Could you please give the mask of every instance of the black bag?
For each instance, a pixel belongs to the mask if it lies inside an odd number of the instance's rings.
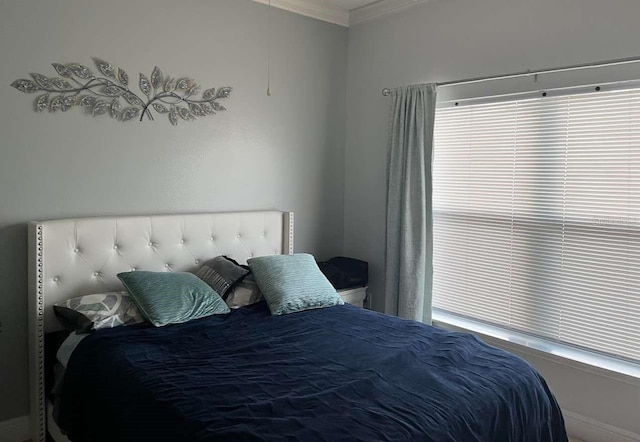
[[[342,289],[367,286],[368,282],[368,263],[360,260],[344,257],[335,257],[326,261],[318,263],[319,268],[336,289]]]

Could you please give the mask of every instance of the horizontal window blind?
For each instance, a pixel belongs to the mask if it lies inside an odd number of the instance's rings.
[[[439,109],[436,114],[434,158],[434,308],[439,309],[626,359],[640,361],[640,88],[619,91],[590,93],[469,105]]]

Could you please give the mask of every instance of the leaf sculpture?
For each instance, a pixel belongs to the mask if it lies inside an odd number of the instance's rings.
[[[140,73],[138,86],[143,95],[138,95],[129,89],[129,76],[124,70],[98,58],[93,58],[98,75],[88,67],[77,63],[62,64],[58,63],[52,64],[58,76],[48,77],[38,73],[30,74],[32,79],[18,79],[10,85],[24,93],[39,93],[34,100],[34,108],[37,113],[46,110],[51,113],[59,110],[63,112],[75,106],[85,108],[90,116],[107,115],[119,121],[128,121],[137,118],[142,121],[146,114],[148,119],[153,120],[152,110],[157,114],[166,114],[171,124],[176,125],[181,121],[190,121],[227,110],[218,100],[229,99],[232,89],[228,87],[206,89],[198,99],[201,88],[194,80],[184,77],[176,78],[163,73],[158,67],[154,67],[150,76]]]

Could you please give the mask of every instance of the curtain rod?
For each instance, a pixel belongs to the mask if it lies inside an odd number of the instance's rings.
[[[640,62],[640,56],[626,58],[616,59],[589,63],[536,70],[530,70],[498,75],[478,77],[470,78],[459,80],[436,83],[436,86],[443,87],[466,84],[477,83],[496,80],[522,77],[559,72],[577,70],[595,68],[611,66],[634,63]],[[391,93],[391,89],[385,87],[382,91],[382,96],[389,96]]]

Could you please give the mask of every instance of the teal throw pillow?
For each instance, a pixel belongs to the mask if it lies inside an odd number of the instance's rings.
[[[207,284],[192,273],[154,272],[134,271],[117,274],[119,278],[145,318],[155,326],[163,326],[169,324],[181,323],[216,314],[225,314],[230,312],[229,308],[219,295]]]
[[[306,254],[296,254],[294,255],[273,255],[249,259],[248,263],[254,277],[273,315],[279,315],[312,309],[321,308],[345,304],[335,289],[320,270],[313,256]]]

